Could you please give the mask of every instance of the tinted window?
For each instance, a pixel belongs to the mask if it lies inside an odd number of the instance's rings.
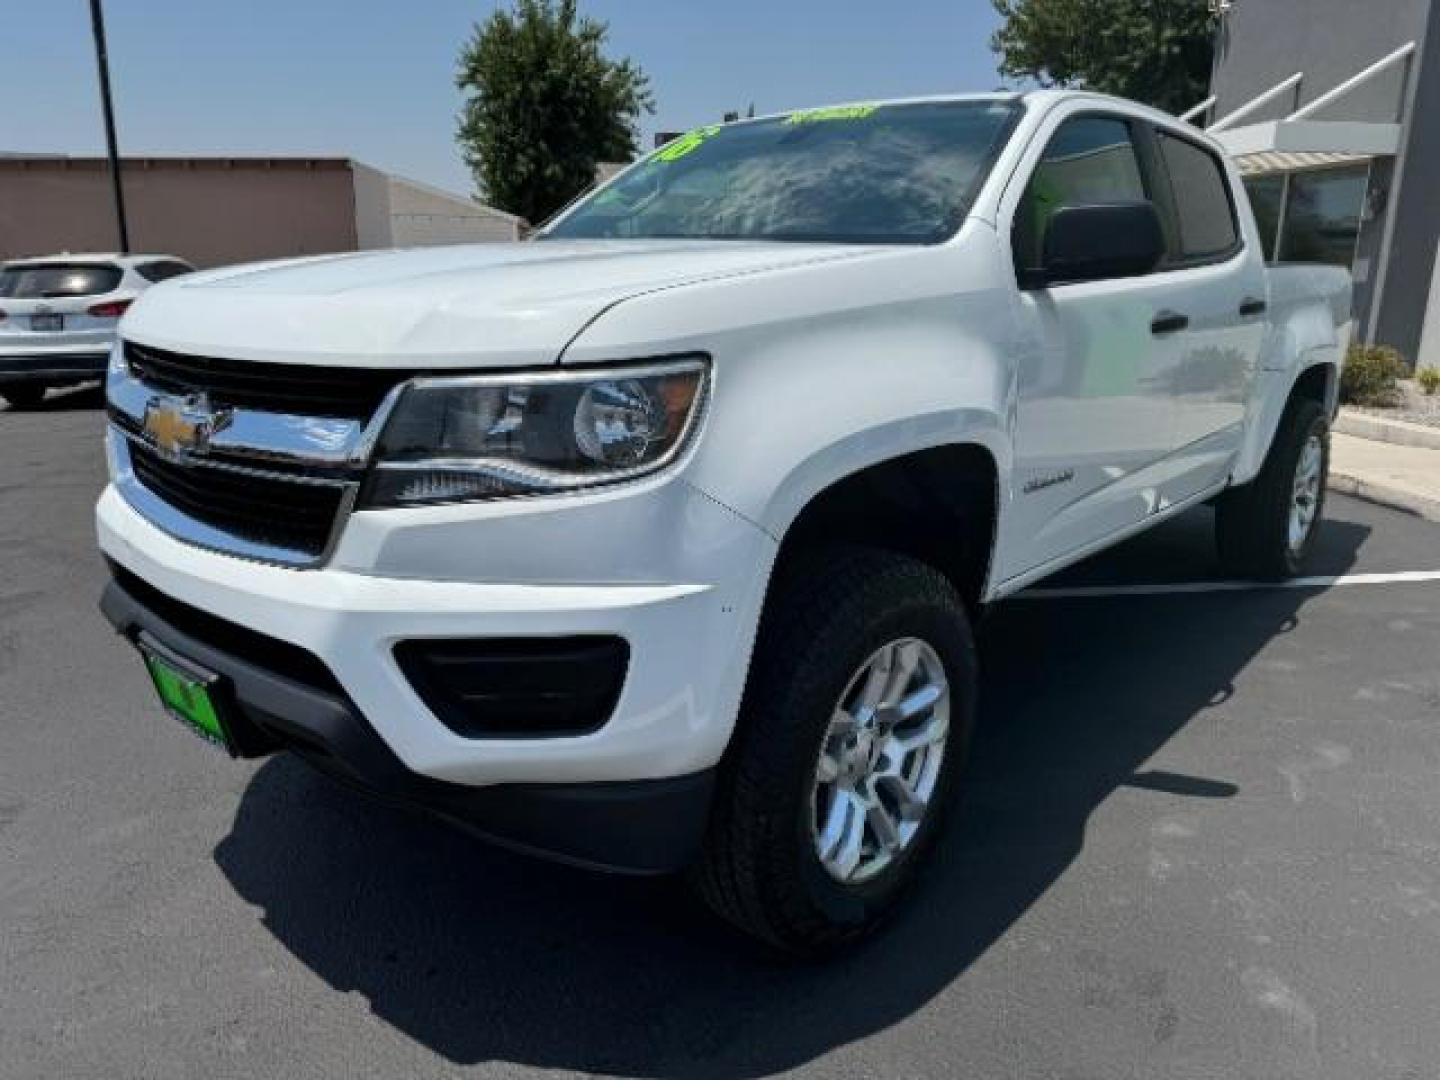
[[[1047,224],[1056,209],[1066,205],[1100,204],[1146,200],[1147,195],[1129,123],[1102,117],[1080,117],[1065,121],[1051,139],[1030,180],[1016,215],[1011,237],[1017,270],[1038,269]]]
[[[989,100],[820,109],[768,120],[706,127],[671,142],[581,203],[542,234],[542,238],[667,238],[809,240],[849,242],[924,243],[942,239],[957,230],[1019,107],[1010,102]]]
[[[1281,243],[1280,260],[1328,263],[1348,268],[1353,263],[1368,177],[1368,166],[1362,166],[1292,174]]]
[[[1265,259],[1273,262],[1276,257],[1275,247],[1278,233],[1280,214],[1283,201],[1284,179],[1282,174],[1245,179],[1244,186],[1257,222]]]
[[[1235,246],[1238,236],[1235,219],[1222,166],[1218,158],[1207,150],[1188,141],[1158,132],[1159,145],[1169,177],[1176,207],[1182,252],[1187,259],[1224,253]]]
[[[141,276],[154,283],[160,282],[176,276],[192,272],[192,268],[186,264],[175,260],[166,260],[139,265],[137,269]]]
[[[76,297],[108,293],[118,287],[123,271],[111,265],[54,263],[8,267],[0,271],[0,297],[29,299]]]

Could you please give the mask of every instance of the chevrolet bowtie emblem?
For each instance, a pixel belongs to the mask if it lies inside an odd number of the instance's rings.
[[[163,453],[172,457],[207,453],[211,436],[227,427],[233,417],[229,409],[213,410],[205,394],[185,395],[154,395],[147,404],[143,422],[144,432],[155,447]]]

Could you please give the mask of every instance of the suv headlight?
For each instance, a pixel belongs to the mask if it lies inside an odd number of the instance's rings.
[[[705,397],[708,363],[699,356],[626,367],[558,370],[535,373],[422,378],[407,384],[384,426],[360,503],[362,508],[399,507],[565,492],[630,480],[662,468],[679,455],[693,433]]]

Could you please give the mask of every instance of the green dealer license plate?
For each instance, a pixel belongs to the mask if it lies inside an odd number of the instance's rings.
[[[191,664],[161,653],[156,647],[146,642],[142,637],[138,644],[153,683],[166,710],[202,737],[228,750],[233,749],[225,723],[223,710],[217,696],[220,677],[204,671]]]

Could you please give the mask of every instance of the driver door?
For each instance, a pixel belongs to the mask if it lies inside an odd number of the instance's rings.
[[[1153,183],[1139,122],[1086,108],[1051,122],[1039,158],[1020,168],[1024,181],[1019,196],[1009,193],[1011,247],[1019,286],[1020,341],[1012,481],[1000,567],[1001,576],[1008,579],[1073,557],[1138,524],[1159,505],[1153,470],[1171,451],[1174,431],[1174,375],[1180,359],[1174,333],[1165,329],[1164,314],[1176,304],[1175,285],[1155,274],[1051,285],[1031,284],[1040,265],[1048,219],[1060,206],[1152,201]]]

